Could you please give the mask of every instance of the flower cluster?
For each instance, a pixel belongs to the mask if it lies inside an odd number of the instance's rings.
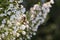
[[[10,3],[7,9],[5,10],[3,11],[5,12],[0,13],[0,19],[1,17],[0,22],[0,40],[26,40],[31,39],[32,35],[36,35],[36,31],[37,31],[39,25],[43,23],[44,23],[44,20],[46,19],[46,15],[50,12],[51,3],[52,4],[55,2],[52,0],[46,3],[42,4],[42,6],[38,5],[40,4],[35,4],[34,6],[29,9],[31,10],[27,12],[26,9],[26,7],[25,9],[23,5],[20,5],[18,4],[23,2],[23,0],[17,0],[19,1],[15,0],[9,0],[9,4]],[[4,9],[2,8],[0,8],[0,11]],[[23,13],[25,13],[26,11],[26,14]]]

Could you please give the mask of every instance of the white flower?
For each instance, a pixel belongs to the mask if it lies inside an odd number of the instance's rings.
[[[38,17],[36,17],[35,21],[37,21],[41,18]]]
[[[26,32],[24,31],[21,32],[23,33],[21,34],[26,35]]]
[[[13,2],[15,0],[9,0],[9,2]]]
[[[40,6],[37,4],[35,4],[33,8],[35,10],[40,10]]]
[[[20,5],[16,4],[16,8],[19,8],[19,6]]]
[[[10,15],[11,15],[11,11],[8,11],[7,14]]]
[[[32,23],[36,23],[35,19],[34,21],[33,19]]]
[[[15,14],[20,14],[21,13],[20,10],[15,12],[17,13]]]
[[[48,13],[44,13],[46,14],[43,14],[43,18],[47,18],[46,17]]]
[[[13,37],[14,35],[15,37],[17,32],[15,30],[12,32],[10,33],[13,33]]]
[[[16,38],[14,36],[13,39],[10,40],[15,40]]]
[[[22,6],[21,4],[21,9],[24,8],[23,4]]]
[[[5,24],[1,24],[0,28],[4,28]]]
[[[6,30],[8,33],[8,29],[10,28],[6,27],[3,29]]]
[[[54,0],[50,0],[50,3],[54,4]]]
[[[1,40],[2,40],[1,36],[0,39]]]
[[[21,25],[20,28],[21,30],[25,30],[26,26],[25,25]]]
[[[47,8],[42,7],[43,13],[46,14],[44,13],[49,13],[51,11],[49,10],[51,9]]]
[[[18,3],[22,3],[23,1],[24,0],[19,0]]]
[[[30,20],[33,20],[35,17],[36,16],[32,14]]]
[[[21,34],[17,33],[17,37],[21,36],[19,35]]]
[[[2,24],[6,23],[6,19],[3,19],[2,22]]]
[[[42,12],[38,12],[40,13],[36,16],[41,16],[42,14]]]
[[[15,16],[16,15],[12,15],[10,18],[10,20],[14,20]]]
[[[36,35],[35,31],[33,34],[34,35]]]
[[[38,21],[42,24],[44,22],[44,18],[40,17],[40,21]]]
[[[46,2],[48,3],[44,3],[42,6],[42,7],[47,8],[48,8],[52,7],[50,3],[51,2]]]
[[[8,34],[8,32],[5,32],[6,37]]]
[[[6,14],[2,14],[4,13],[0,14],[1,17],[6,16]]]
[[[15,31],[17,29],[15,25],[13,28]]]
[[[22,8],[21,11],[23,13],[25,13],[26,9],[24,8]]]
[[[5,36],[5,34],[0,35],[2,36],[3,39]]]
[[[12,21],[11,23],[8,19],[7,21],[8,27],[11,27],[12,25]]]
[[[0,8],[1,11],[3,8]]]
[[[26,10],[22,4],[21,7],[21,11],[23,14]]]
[[[20,24],[20,22],[16,22],[16,25],[19,26]]]
[[[26,35],[29,40],[30,38],[30,36],[28,35]]]
[[[26,15],[24,14],[22,14],[22,17],[26,17]]]
[[[26,28],[29,28],[29,25],[26,25]]]
[[[23,40],[21,37],[20,40]]]
[[[16,13],[17,10],[15,8],[11,11],[14,13]]]
[[[44,3],[42,7],[43,13],[49,13],[50,11],[50,7],[52,7],[50,3],[51,2],[46,2],[48,3]]]
[[[13,6],[13,4],[10,4],[9,7],[12,8]]]

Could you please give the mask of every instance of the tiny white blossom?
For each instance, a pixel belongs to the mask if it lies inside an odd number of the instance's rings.
[[[17,39],[15,38],[11,39],[13,40]]]
[[[24,0],[19,0],[18,3],[22,3],[23,1]]]
[[[29,40],[30,38],[30,36],[28,35],[26,35]]]
[[[13,28],[15,31],[17,29],[15,25]]]
[[[36,35],[35,31],[33,34],[34,35]]]
[[[6,16],[6,14],[2,14],[4,13],[0,14],[1,17]]]
[[[35,10],[40,10],[40,6],[37,4],[35,4],[33,8]]]
[[[54,0],[50,0],[50,3],[54,4]]]
[[[20,28],[21,30],[25,30],[26,26],[25,25],[21,25]]]
[[[13,2],[15,0],[9,0],[9,2]]]
[[[35,19],[34,21],[33,19],[32,23],[36,23]]]
[[[26,28],[29,28],[29,25],[26,25]]]
[[[20,40],[23,40],[21,37]]]
[[[14,31],[10,33],[13,33],[14,36],[16,36],[16,31]]]
[[[4,28],[5,24],[1,24],[0,28]]]
[[[8,32],[5,32],[6,37],[8,34]]]
[[[13,6],[13,4],[10,4],[9,7],[12,8]]]
[[[20,14],[21,13],[20,10],[15,12],[17,13],[15,14]]]
[[[12,26],[12,22],[9,21],[11,20],[7,20],[8,27],[11,27]]]
[[[10,20],[14,20],[15,16],[16,15],[12,15],[10,18]]]
[[[3,24],[6,23],[6,19],[3,19],[2,22]]]
[[[5,36],[5,34],[0,35],[2,36],[3,39]]]
[[[42,6],[42,7],[47,8],[51,7],[51,6],[50,2],[46,2],[48,3],[44,3]]]
[[[21,34],[17,33],[17,37],[21,36],[19,35]]]
[[[26,32],[24,31],[21,32],[23,33],[21,34],[26,35]]]
[[[11,15],[11,12],[9,11],[6,13],[9,15]]]
[[[26,9],[24,8],[22,8],[21,11],[23,13],[25,13]]]
[[[0,39],[1,40],[2,40],[1,36]]]
[[[0,8],[1,11],[3,8]]]

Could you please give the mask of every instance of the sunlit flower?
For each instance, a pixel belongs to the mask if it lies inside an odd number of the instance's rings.
[[[5,32],[6,37],[8,34],[8,32]]]
[[[5,36],[5,34],[0,35],[2,36],[3,39]]]
[[[13,4],[9,4],[11,5],[8,7],[12,8],[13,6]]]
[[[25,30],[26,26],[25,25],[21,25],[20,28],[21,30]]]
[[[50,0],[50,3],[54,4],[54,0]]]
[[[1,11],[3,8],[0,8]]]
[[[35,4],[33,8],[35,10],[41,10],[39,5],[37,4]]]
[[[13,2],[15,0],[9,0],[9,2]]]
[[[3,19],[2,22],[2,24],[6,23],[6,19]]]
[[[19,0],[18,3],[22,3],[23,1],[24,0]]]
[[[26,32],[24,31],[21,32],[23,33],[21,34],[26,35]]]
[[[21,34],[17,33],[17,37],[21,36],[19,35]]]

